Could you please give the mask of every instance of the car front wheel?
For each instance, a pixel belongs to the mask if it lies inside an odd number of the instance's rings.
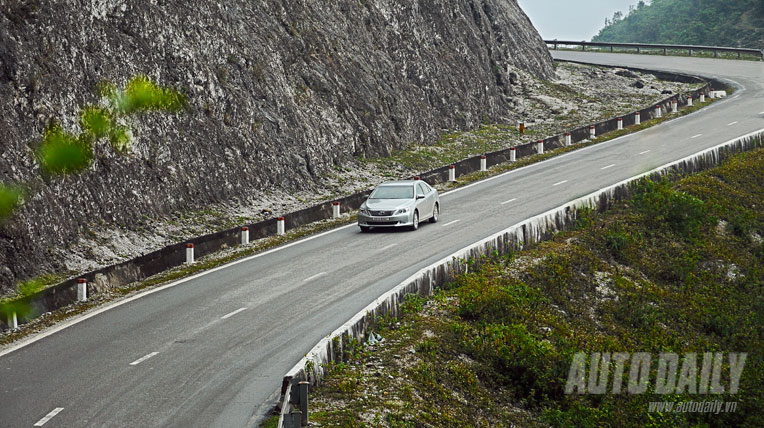
[[[359,226],[362,233],[365,233],[369,231],[370,229],[370,227],[366,226]]]
[[[430,219],[431,224],[432,223],[436,223],[438,221],[439,211],[439,205],[436,203],[434,206],[432,215]]]
[[[418,229],[419,223],[419,216],[418,211],[414,211],[413,218],[413,222],[411,228],[412,231],[414,231]]]

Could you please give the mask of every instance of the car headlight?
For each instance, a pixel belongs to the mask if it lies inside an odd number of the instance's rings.
[[[394,215],[405,214],[409,212],[409,208],[407,207],[403,208],[401,208],[396,211],[395,211]]]
[[[370,216],[371,215],[369,210],[367,208],[363,207],[361,207],[359,211],[362,215]]]

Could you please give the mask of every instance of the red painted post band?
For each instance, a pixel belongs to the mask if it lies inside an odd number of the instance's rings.
[[[451,166],[448,168],[453,169],[456,167],[454,165],[449,165]]]
[[[88,281],[84,278],[80,278],[76,281],[79,283],[85,283]]]
[[[420,177],[418,176],[416,176],[415,175],[414,180],[420,180]]]
[[[340,204],[340,202],[335,201],[334,203],[333,201],[333,206],[339,206]]]
[[[283,217],[278,217],[277,220],[279,221],[283,221],[286,219]]]
[[[242,227],[241,230],[243,231],[247,231],[250,229],[247,227]]]
[[[194,244],[192,243],[188,243],[187,246],[187,248],[194,248]]]

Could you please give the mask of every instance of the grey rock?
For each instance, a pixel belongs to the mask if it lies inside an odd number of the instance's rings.
[[[86,2],[63,0],[55,2],[4,2],[0,9],[0,118],[3,149],[0,159],[0,181],[26,183],[31,191],[15,216],[0,227],[0,265],[11,269],[0,276],[0,293],[8,291],[14,282],[46,272],[66,269],[48,249],[74,244],[89,224],[134,228],[143,215],[156,218],[237,198],[244,198],[253,189],[308,189],[318,176],[350,158],[383,156],[412,142],[435,143],[441,129],[464,129],[479,126],[482,120],[499,120],[511,103],[518,68],[545,79],[554,75],[551,58],[543,41],[514,0],[386,0],[311,2],[288,0],[205,2],[189,3],[178,0],[144,2],[121,0]],[[98,103],[97,84],[105,80],[121,86],[136,74],[146,74],[161,84],[176,87],[188,95],[188,107],[179,114],[147,113],[129,120],[134,136],[130,156],[119,156],[103,141],[97,145],[94,165],[81,175],[64,178],[42,176],[32,153],[47,123],[55,118],[70,132],[79,132],[77,115],[83,106]]]

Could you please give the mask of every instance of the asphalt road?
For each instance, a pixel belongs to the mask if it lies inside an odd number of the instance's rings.
[[[355,225],[332,231],[160,290],[98,314],[0,357],[0,427],[27,427],[44,422],[45,427],[245,426],[252,423],[273,399],[284,375],[314,344],[383,293],[419,269],[459,249],[518,222],[606,186],[750,132],[764,128],[764,62],[669,57],[556,52],[556,57],[718,76],[741,88],[736,94],[700,112],[652,128],[639,133],[557,157],[442,196],[442,212],[439,224],[423,224],[417,232],[389,232],[361,234]]]

